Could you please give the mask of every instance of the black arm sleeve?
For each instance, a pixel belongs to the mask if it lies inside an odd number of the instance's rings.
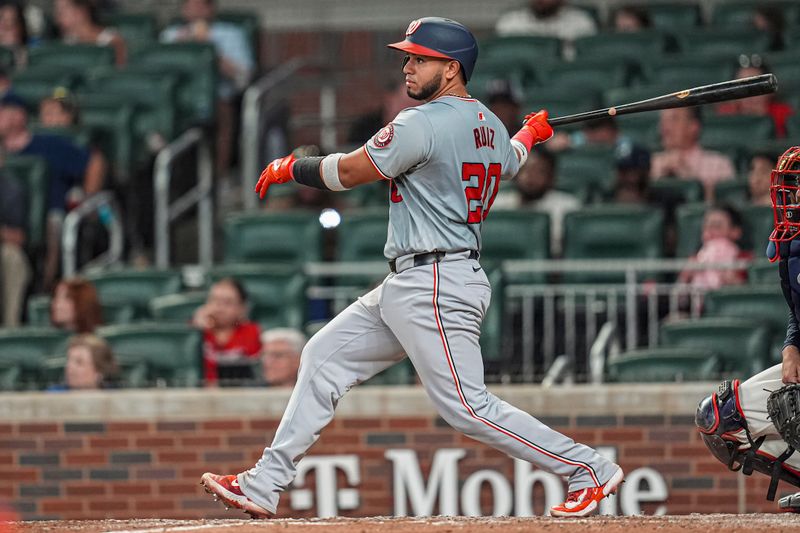
[[[786,338],[784,344],[784,348],[791,345],[800,348],[800,326],[798,326],[798,321],[793,310],[790,310],[788,314]]]
[[[293,170],[294,180],[300,184],[324,190],[329,190],[323,181],[320,170],[320,164],[324,157],[306,157],[297,160],[294,164]]]

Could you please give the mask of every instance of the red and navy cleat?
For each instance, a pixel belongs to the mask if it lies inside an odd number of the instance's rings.
[[[274,518],[274,514],[255,503],[246,496],[242,492],[236,475],[219,475],[207,472],[201,476],[201,484],[208,493],[213,495],[216,500],[221,500],[227,509],[232,507],[242,510],[253,518],[262,519]]]
[[[608,482],[598,487],[586,488],[570,492],[565,502],[561,504],[551,507],[550,512],[551,516],[562,517],[581,517],[589,515],[596,510],[600,501],[607,496],[615,493],[620,483],[624,480],[624,471],[619,467]]]

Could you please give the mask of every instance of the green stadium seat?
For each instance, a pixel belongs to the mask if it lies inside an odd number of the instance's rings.
[[[48,188],[47,163],[43,158],[36,156],[10,155],[5,158],[3,166],[8,175],[23,185],[28,199],[27,246],[30,250],[38,250],[44,245],[46,206],[46,195]]]
[[[646,7],[647,11],[650,16],[654,26],[658,29],[670,30],[671,31],[699,25],[701,19],[699,6],[695,4],[678,3],[674,2],[657,3],[647,2]]]
[[[266,212],[233,214],[224,221],[223,229],[225,238],[224,255],[225,263],[265,262],[298,264],[309,261],[319,261],[321,256],[321,248],[322,228],[319,222],[319,213],[310,211],[291,211],[287,212]]]
[[[144,387],[149,385],[148,378],[149,371],[146,361],[141,361],[124,357],[119,357],[115,356],[115,360],[119,369],[119,373],[114,381],[113,386],[117,386],[125,388],[137,388]],[[67,357],[54,357],[44,361],[41,366],[40,385],[46,387],[63,385],[65,378],[65,369],[67,361]]]
[[[190,387],[199,385],[201,380],[202,352],[202,332],[187,325],[155,323],[136,323],[138,324],[107,326],[98,329],[97,333],[108,341],[117,359],[125,365],[132,366],[142,363],[146,364],[148,372],[147,380],[148,384],[159,384],[163,381],[166,385]]]
[[[10,76],[14,93],[24,100],[30,110],[36,109],[41,100],[52,95],[56,87],[64,87],[68,89],[73,89],[79,84],[80,76],[73,68],[65,69],[52,66],[43,66],[39,67],[29,67],[24,70],[15,72]]]
[[[406,358],[369,379],[362,384],[366,385],[413,385],[416,376],[414,368],[409,358]]]
[[[50,327],[50,307],[51,297],[47,295],[30,296],[27,303],[28,321],[29,325],[40,327]],[[134,318],[135,312],[134,308],[130,305],[118,304],[101,304],[103,320],[107,324],[126,324],[132,322]]]
[[[389,183],[384,180],[362,185],[345,192],[345,197],[347,201],[352,203],[356,208],[364,208],[368,209],[377,208],[385,208],[387,204],[390,192]],[[480,99],[475,93],[470,93],[477,98]],[[273,194],[271,188],[269,194]]]
[[[704,349],[714,352],[720,362],[721,372],[738,374],[743,377],[752,375],[765,368],[770,360],[769,331],[765,325],[756,323],[751,319],[713,317],[678,321],[662,325],[660,329],[661,345],[668,347]]]
[[[482,245],[480,261],[494,263],[511,259],[545,259],[549,258],[550,222],[549,215],[543,212],[520,210],[509,211],[499,210],[492,210],[481,226]]]
[[[21,375],[22,371],[20,365],[12,361],[0,361],[0,391],[13,391],[19,389]]]
[[[193,125],[210,123],[214,120],[217,95],[217,66],[216,53],[213,45],[206,43],[176,43],[172,44],[154,44],[145,46],[134,54],[130,61],[131,65],[148,69],[155,73],[162,73],[166,72],[180,75],[180,82],[177,90],[178,116],[178,126],[181,130]]]
[[[34,67],[44,66],[61,68],[86,69],[100,65],[115,65],[115,55],[114,48],[109,46],[100,46],[84,44],[66,44],[50,42],[29,49],[28,62],[29,66]]]
[[[729,80],[734,77],[736,55],[727,54],[723,56],[688,52],[681,55],[666,56],[642,63],[643,74],[648,85],[659,86],[668,89],[660,94],[675,92],[701,85]]]
[[[497,37],[483,41],[480,46],[482,61],[492,63],[496,61],[515,61],[521,63],[530,63],[537,60],[559,59],[561,51],[561,43],[558,38],[533,36],[511,36],[507,37]]]
[[[704,198],[704,189],[702,183],[697,180],[669,179],[660,179],[650,183],[648,187],[650,194],[662,201],[670,201],[667,203],[691,203],[702,202]]]
[[[555,187],[560,190],[566,191],[576,194],[585,201],[597,200],[613,188],[616,177],[616,157],[613,147],[596,147],[584,146],[559,154],[556,164],[556,180]]]
[[[108,26],[114,28],[122,37],[125,41],[129,53],[134,52],[143,46],[157,41],[157,21],[154,15],[149,13],[115,13],[104,18],[104,23]]]
[[[760,256],[765,253],[769,236],[774,228],[774,216],[771,206],[757,206],[752,205],[743,207],[740,211],[742,215],[744,228],[743,229],[742,247],[753,251]]]
[[[550,117],[564,116],[586,110],[597,109],[601,100],[599,92],[579,87],[551,87],[536,87],[527,89],[522,106],[523,110],[532,110],[547,109]]]
[[[577,60],[570,62],[561,62],[546,68],[543,76],[547,80],[548,86],[562,90],[572,88],[576,88],[583,92],[590,90],[600,92],[613,88],[627,85],[629,80],[629,67],[625,61],[609,59],[602,61],[595,59]]]
[[[739,115],[726,115],[723,116],[704,117],[700,143],[704,146],[723,146],[745,148],[754,141],[766,141],[774,136],[774,125],[771,117],[762,117]]]
[[[614,205],[586,206],[579,211],[568,213],[564,219],[564,259],[659,259],[663,252],[663,215],[661,211],[644,206]],[[601,283],[622,283],[625,275],[597,272],[589,274],[577,273],[564,275],[565,281],[576,283],[596,282]]]
[[[0,67],[6,69],[6,71],[10,71],[14,69],[16,61],[16,56],[14,50],[8,47],[0,46]]]
[[[781,290],[777,282],[760,285],[728,286],[708,292],[704,299],[703,311],[705,316],[718,317],[737,317],[764,322],[770,329],[770,334],[785,333],[788,308]]]
[[[789,137],[800,138],[800,114],[796,114],[790,117],[787,122],[787,132]]]
[[[185,323],[189,323],[192,319],[195,312],[199,307],[205,304],[207,297],[207,293],[203,291],[173,294],[161,296],[154,298],[150,301],[150,313],[153,318],[158,321],[172,321]]]
[[[740,54],[764,53],[769,50],[771,37],[768,33],[755,31],[732,31],[728,28],[717,28],[700,31],[695,29],[680,32],[676,32],[675,36],[679,47],[683,53],[698,56],[727,55],[734,59]]]
[[[575,39],[576,57],[581,60],[592,58],[605,60],[609,59],[624,60],[634,60],[638,63],[643,58],[649,59],[660,56],[665,50],[665,36],[660,30],[650,31],[629,32],[619,33],[607,32],[596,35]]]
[[[756,9],[761,2],[757,2],[753,0],[737,1],[729,1],[715,4],[711,20],[712,25],[716,27],[725,27],[733,29],[754,29],[753,17]],[[795,2],[788,1],[780,2],[770,1],[762,3],[774,8],[780,8],[783,12],[786,21],[798,21],[798,16],[800,10]]]
[[[755,259],[752,263],[748,270],[748,282],[752,284],[774,283],[776,284],[780,282],[780,278],[778,270],[778,262],[772,263],[763,255],[757,254]]]
[[[618,117],[617,122],[619,130],[635,142],[653,151],[660,148],[659,118],[657,114],[653,113],[641,113]],[[623,100],[616,100],[617,103],[624,102]]]
[[[231,264],[214,268],[209,274],[209,285],[220,279],[229,277],[238,280],[244,287],[252,304],[251,319],[259,323],[263,328],[280,327],[293,327],[301,330],[305,323],[306,311],[306,279],[302,271],[295,265],[265,265]]]
[[[707,206],[703,203],[688,203],[677,207],[675,215],[676,219],[676,227],[677,239],[675,255],[679,258],[687,258],[693,256],[700,248],[703,223],[705,213]]]
[[[739,207],[743,206],[749,202],[749,189],[747,183],[737,180],[725,180],[717,183],[714,188],[714,197],[716,202],[727,203]]]
[[[181,285],[181,276],[179,272],[168,270],[114,270],[88,275],[87,279],[95,285],[100,301],[104,304],[130,306],[134,308],[136,319],[149,317],[149,302],[155,297],[179,292]]]
[[[77,96],[81,109],[81,124],[92,132],[93,141],[109,160],[115,181],[119,184],[127,183],[133,173],[133,127],[134,107],[133,103],[123,97],[111,95],[81,94]]]
[[[492,287],[492,299],[483,321],[481,331],[480,343],[483,360],[489,362],[501,361],[504,355],[503,342],[508,337],[504,335],[504,323],[505,297],[504,292],[505,276],[501,268],[492,268],[490,264],[485,270],[487,277]],[[527,278],[526,282],[533,283],[541,280],[534,278]]]
[[[18,365],[20,377],[19,388],[35,388],[38,381],[43,361],[50,357],[63,352],[68,336],[66,332],[51,328],[23,327],[25,328],[0,329],[0,362],[9,366]]]
[[[387,238],[388,226],[387,208],[378,208],[369,210],[355,211],[348,211],[343,214],[342,221],[337,231],[338,235],[345,236],[339,240],[337,250],[337,257],[339,261],[386,261],[383,251]]]
[[[644,383],[642,382],[710,381],[719,378],[719,362],[712,352],[700,349],[678,348],[652,348],[626,352],[608,360],[607,365],[607,380],[611,382]]]

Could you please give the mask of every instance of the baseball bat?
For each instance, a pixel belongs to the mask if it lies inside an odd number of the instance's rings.
[[[580,122],[604,117],[681,107],[688,107],[761,95],[775,92],[777,88],[777,79],[772,73],[762,75],[716,83],[680,91],[640,101],[607,108],[558,117],[548,119],[550,126],[558,126]]]

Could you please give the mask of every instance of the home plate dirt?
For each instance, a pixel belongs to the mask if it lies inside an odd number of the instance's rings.
[[[541,532],[553,533],[562,531],[571,533],[631,531],[642,532],[675,533],[721,531],[732,532],[763,532],[798,531],[800,527],[800,515],[785,514],[703,515],[698,514],[654,517],[594,517],[578,519],[560,519],[545,517],[512,518],[466,517],[395,518],[389,517],[299,520],[281,519],[266,521],[242,520],[131,520],[15,522],[0,523],[0,533],[78,532],[97,533],[105,532],[124,533],[211,532],[262,533],[266,531],[285,533],[380,533],[393,532],[476,533],[491,530],[498,532],[520,533]]]

